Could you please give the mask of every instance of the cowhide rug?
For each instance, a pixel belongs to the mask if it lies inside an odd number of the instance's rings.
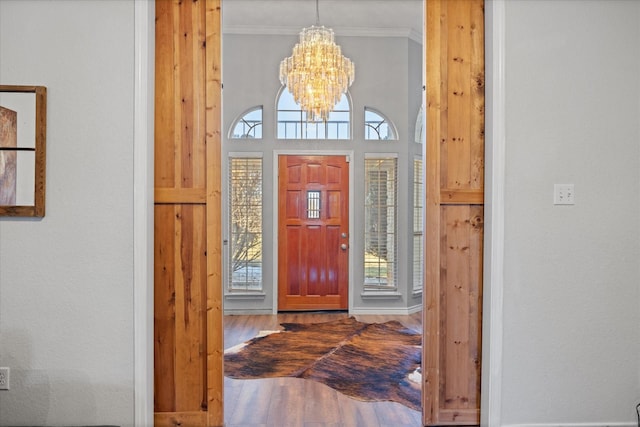
[[[261,334],[245,343],[225,351],[224,367],[226,376],[237,379],[248,379],[282,377],[295,377],[309,379],[323,383],[342,393],[357,399],[367,401],[388,400],[398,402],[419,411],[421,404],[421,381],[419,372],[421,360],[421,335],[396,321],[381,323],[362,323],[350,317],[341,320],[323,323],[302,324],[296,323],[282,323],[284,330]]]

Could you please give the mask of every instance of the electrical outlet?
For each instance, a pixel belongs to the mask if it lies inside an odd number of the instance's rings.
[[[574,184],[554,184],[554,205],[574,205],[575,203]]]
[[[10,368],[6,367],[0,367],[0,390],[9,390],[10,386]]]

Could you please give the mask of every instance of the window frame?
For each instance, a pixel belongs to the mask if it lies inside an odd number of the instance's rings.
[[[413,244],[412,253],[413,261],[412,270],[413,274],[412,287],[413,294],[417,295],[422,293],[424,288],[424,216],[425,211],[424,194],[424,173],[423,175],[424,162],[422,156],[413,156],[413,228],[412,232]],[[416,243],[418,243],[418,250],[416,250]],[[416,167],[419,161],[420,167]]]
[[[225,257],[225,295],[244,294],[260,294],[264,292],[264,236],[265,231],[264,222],[264,213],[263,209],[264,205],[264,155],[260,152],[231,152],[228,154],[227,169],[227,195],[228,201],[227,224],[227,253]],[[251,204],[251,207],[258,206],[260,210],[259,217],[260,230],[255,233],[259,235],[260,244],[259,279],[258,285],[254,288],[251,288],[251,283],[245,280],[244,285],[234,285],[234,257],[233,215],[234,207],[233,199],[234,195],[233,160],[260,160],[260,196],[259,203]],[[244,262],[249,263],[252,261],[245,261]]]
[[[398,141],[399,137],[397,129],[393,121],[391,120],[384,114],[377,109],[371,107],[365,106],[364,109],[363,122],[364,120],[364,141]],[[379,126],[386,125],[393,135],[393,137],[385,139],[380,137],[376,138],[368,138],[369,133],[370,135],[369,128],[373,130],[379,137],[380,134],[378,130]],[[367,113],[369,112],[375,114],[382,119],[376,127],[370,125],[367,119]]]
[[[295,140],[316,141],[332,140],[333,141],[349,141],[353,140],[353,106],[351,97],[348,91],[343,95],[339,104],[346,101],[348,109],[335,110],[330,113],[329,120],[323,122],[307,121],[305,112],[295,103],[296,108],[288,109],[281,109],[280,105],[283,94],[288,93],[293,101],[293,96],[286,86],[281,86],[275,100],[275,139],[279,141]],[[338,138],[329,138],[330,130],[330,125],[336,123],[345,125],[345,121],[332,121],[331,116],[336,113],[341,114],[346,113],[348,117],[346,124],[348,134],[346,137]],[[294,137],[286,137],[286,123],[295,124]],[[295,120],[281,120],[281,113],[288,113],[300,117]],[[310,134],[309,127],[316,127],[315,135],[322,133],[325,137],[320,137],[310,138],[306,136]],[[281,124],[285,122],[285,136],[281,136]],[[317,131],[319,125],[323,127],[322,132]],[[340,127],[336,127],[338,136]]]
[[[397,195],[398,191],[398,153],[365,153],[363,169],[364,175],[364,191],[365,195],[364,206],[364,238],[363,243],[364,243],[362,256],[364,273],[363,278],[363,289],[364,293],[374,294],[384,292],[398,292],[398,255],[399,251],[398,242],[398,199]],[[367,260],[368,253],[367,248],[367,240],[370,233],[367,229],[368,219],[368,204],[367,199],[368,177],[371,170],[367,166],[368,161],[377,161],[393,160],[393,169],[392,171],[394,175],[392,180],[386,179],[387,183],[392,182],[393,188],[386,194],[393,194],[393,205],[385,204],[387,211],[390,207],[393,215],[392,233],[386,232],[386,242],[392,244],[391,252],[387,246],[386,248],[387,256],[387,264],[391,263],[391,277],[388,272],[386,276],[391,278],[391,283],[382,284],[381,276],[377,277],[378,283],[367,282],[368,278],[367,273],[368,267],[375,264]],[[378,205],[378,210],[380,210],[381,205]],[[388,223],[386,229],[389,230]],[[392,235],[390,239],[388,235]],[[389,257],[392,261],[388,261]]]
[[[263,140],[263,134],[264,112],[263,105],[258,105],[249,108],[244,111],[235,118],[230,127],[228,133],[228,139],[232,140]],[[233,135],[236,128],[241,122],[246,122],[250,130],[249,132],[242,135],[249,135],[251,131],[255,129],[255,128],[260,127],[260,137],[255,137],[241,136],[237,137]],[[248,115],[259,110],[260,112],[260,121],[252,126],[248,125],[247,121],[245,119]]]

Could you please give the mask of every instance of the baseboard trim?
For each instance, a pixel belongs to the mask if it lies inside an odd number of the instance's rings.
[[[226,316],[227,315],[270,315],[274,314],[272,310],[270,309],[254,309],[256,310],[248,309],[225,309],[223,314]]]
[[[418,304],[407,308],[378,308],[380,307],[360,308],[352,309],[349,314],[356,315],[409,315],[417,313],[422,310],[422,305]],[[270,315],[275,313],[270,309],[241,309],[224,309],[224,315]]]
[[[506,424],[502,427],[637,427],[637,424],[634,422],[591,422],[587,423],[541,423],[519,424]]]
[[[225,300],[263,300],[266,298],[266,294],[262,292],[255,292],[251,293],[248,292],[244,293],[229,293],[224,296]]]
[[[393,308],[367,307],[353,308],[350,313],[354,315],[408,315],[413,314],[419,312],[422,308],[421,304],[409,307]]]

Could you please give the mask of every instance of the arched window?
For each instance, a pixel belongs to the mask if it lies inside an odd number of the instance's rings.
[[[373,108],[365,107],[365,140],[396,140],[398,139],[395,125],[381,113]]]
[[[262,139],[263,106],[257,106],[251,108],[240,115],[238,119],[236,119],[231,127],[231,130],[229,134],[229,139]]]
[[[330,114],[327,122],[307,122],[306,114],[294,100],[293,96],[285,86],[280,91],[277,102],[277,139],[312,139],[316,140],[329,139],[335,139],[342,140],[351,138],[351,112],[350,103],[347,95],[343,94],[342,98]]]

